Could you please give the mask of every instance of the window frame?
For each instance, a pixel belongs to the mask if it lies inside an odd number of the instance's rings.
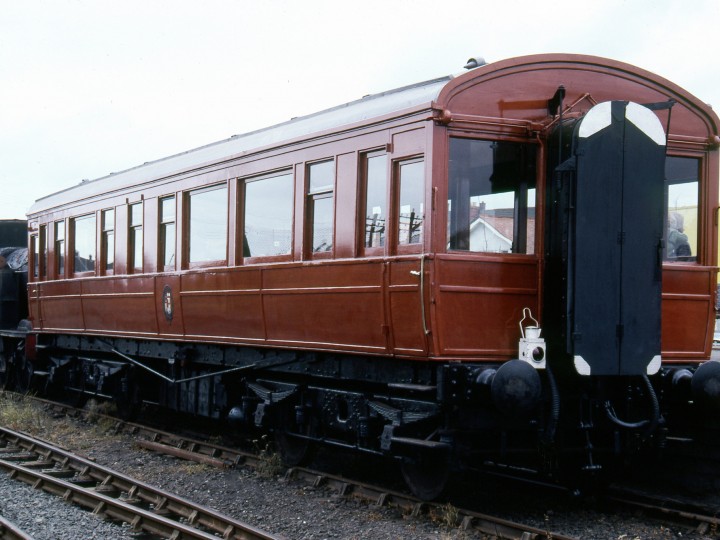
[[[666,168],[668,159],[682,159],[695,161],[697,165],[695,172],[695,180],[688,182],[678,182],[668,183],[667,168],[665,170],[664,185],[663,218],[663,238],[662,263],[674,265],[680,264],[691,265],[700,263],[704,243],[702,221],[706,186],[705,161],[704,156],[693,153],[673,152],[666,152]],[[673,258],[668,256],[668,226],[670,214],[669,187],[673,185],[696,182],[697,192],[697,204],[695,212],[695,250],[688,256]]]
[[[37,238],[39,243],[38,248],[39,259],[38,263],[39,267],[39,275],[37,281],[42,281],[47,280],[48,274],[48,233],[47,224],[40,224]]]
[[[64,219],[53,221],[53,237],[54,259],[54,270],[56,279],[65,279],[68,271],[67,264],[66,249],[66,220]],[[61,236],[57,233],[62,232]]]
[[[30,260],[28,266],[28,276],[33,278],[28,280],[35,282],[40,281],[40,255],[39,233],[32,233],[30,236],[30,248],[28,252]]]
[[[498,137],[464,132],[454,132],[448,134],[446,164],[447,177],[445,198],[442,203],[444,207],[444,229],[442,237],[443,247],[446,253],[478,256],[529,257],[539,258],[538,254],[541,249],[542,239],[542,219],[543,213],[540,204],[544,195],[542,184],[544,180],[542,153],[545,149],[535,141],[526,139]],[[524,226],[524,251],[474,251],[470,249],[470,239],[468,235],[468,249],[450,248],[451,218],[448,205],[451,195],[450,191],[451,177],[450,171],[451,139],[458,139],[483,142],[493,144],[508,144],[523,145],[534,148],[534,187],[527,182],[515,188],[513,198],[513,238],[510,239],[514,247],[520,226]],[[528,234],[528,225],[530,221],[530,208],[534,208],[535,231],[532,239]],[[525,193],[525,206],[519,210],[522,217],[518,220],[517,193]],[[528,192],[535,190],[533,205],[529,204]]]
[[[336,218],[335,211],[336,207],[337,161],[334,156],[305,163],[305,232],[304,236],[306,245],[305,254],[306,259],[314,260],[317,259],[330,259],[334,257],[336,236]],[[315,221],[315,210],[317,201],[328,199],[332,200],[332,207],[331,246],[329,250],[319,251],[314,251]],[[312,183],[311,171],[313,166],[321,165],[327,163],[332,163],[332,184],[330,188],[323,186],[319,189],[311,189],[311,181]]]
[[[295,230],[296,226],[295,221],[296,213],[295,202],[296,180],[293,166],[261,174],[238,178],[238,232],[236,238],[236,244],[243,243],[236,247],[239,259],[245,264],[253,264],[265,262],[278,262],[289,261],[293,259],[294,250]],[[290,234],[289,238],[290,244],[288,253],[275,255],[264,255],[254,256],[245,254],[245,238],[247,219],[247,185],[283,176],[289,176],[292,192],[290,198]]]
[[[72,260],[71,273],[72,277],[78,277],[95,276],[98,267],[97,248],[97,216],[95,212],[91,213],[70,217],[70,241],[69,252],[73,254]],[[93,236],[92,240],[93,252],[95,257],[92,270],[77,271],[76,251],[77,237],[77,221],[88,219],[93,219],[93,225],[92,230]]]
[[[363,256],[383,256],[389,248],[390,241],[389,232],[392,213],[392,184],[391,180],[392,160],[386,148],[366,151],[360,153],[360,168],[359,172],[360,186],[358,200],[359,205],[358,214],[358,245]],[[370,159],[385,157],[385,175],[384,204],[385,216],[383,244],[378,246],[367,246],[367,239],[368,198],[369,163]]]
[[[116,232],[116,209],[114,207],[100,210],[100,255],[101,259],[99,271],[101,275],[114,275],[114,271],[116,262],[116,258],[115,254],[117,237]],[[112,249],[113,261],[113,268],[108,269],[108,255],[110,252],[108,248],[108,233],[112,233],[113,241]],[[106,219],[109,212],[112,212],[112,227],[108,228]]]
[[[176,270],[178,258],[177,253],[178,227],[178,211],[177,202],[178,198],[176,194],[172,193],[158,197],[158,238],[157,265],[159,270],[167,272]],[[170,223],[174,226],[174,231],[172,243],[173,257],[173,264],[165,264],[167,244],[167,227]],[[172,220],[166,219],[163,213],[163,202],[172,200],[174,210]]]
[[[127,204],[128,219],[127,236],[127,274],[139,274],[143,273],[144,267],[144,233],[143,229],[144,223],[144,201],[142,200],[136,202]],[[140,250],[141,260],[138,267],[135,255],[137,251],[136,239],[139,233],[140,241]],[[133,207],[140,207],[140,221],[138,225],[133,221]]]
[[[389,221],[386,242],[389,246],[390,253],[400,255],[422,253],[426,245],[428,231],[426,226],[428,214],[427,201],[428,186],[427,169],[427,164],[424,153],[415,155],[399,157],[392,159],[392,173],[390,183],[390,200]],[[420,242],[414,243],[401,243],[399,238],[400,232],[400,218],[401,174],[402,166],[417,163],[423,163],[422,188],[422,203],[425,207],[423,214],[423,225]]]
[[[183,244],[182,249],[183,263],[183,267],[187,269],[224,266],[228,264],[230,233],[229,229],[230,207],[230,187],[228,181],[224,181],[188,190],[183,192],[183,225],[182,229],[183,233]],[[195,194],[205,193],[221,189],[225,191],[225,255],[224,259],[219,259],[196,261],[190,262],[191,236],[191,197]]]

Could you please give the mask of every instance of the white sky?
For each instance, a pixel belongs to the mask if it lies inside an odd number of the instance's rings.
[[[720,74],[715,43],[720,25],[720,0],[602,0],[590,1],[484,0],[326,0],[202,0],[0,0],[0,219],[22,218],[35,199],[90,179],[353,100],[366,95],[460,71],[468,57],[480,55],[490,62],[525,54],[557,52],[592,54],[631,63],[670,79],[720,110]]]

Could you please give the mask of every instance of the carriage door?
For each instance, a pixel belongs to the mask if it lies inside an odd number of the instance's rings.
[[[567,352],[575,370],[582,375],[636,375],[656,372],[660,366],[661,270],[663,229],[665,133],[654,113],[645,107],[631,102],[614,101],[597,104],[574,126],[568,158],[552,172],[552,187],[549,191],[548,287],[546,293],[555,320],[561,321],[556,333],[560,337],[558,345]]]

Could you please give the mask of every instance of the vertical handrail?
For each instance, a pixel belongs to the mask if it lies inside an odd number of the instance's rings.
[[[423,254],[420,259],[420,271],[410,271],[410,275],[419,276],[420,280],[419,286],[419,290],[421,313],[423,328],[425,335],[429,335],[430,331],[427,325],[425,305],[424,294],[424,273],[424,265],[425,257]]]

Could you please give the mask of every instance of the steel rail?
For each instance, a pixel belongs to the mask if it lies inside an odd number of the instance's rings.
[[[100,417],[111,419],[115,422],[113,430],[116,434],[124,432],[137,436],[145,437],[147,442],[138,441],[139,445],[149,450],[174,456],[187,460],[225,468],[243,464],[257,469],[266,460],[255,454],[238,449],[222,446],[149,427],[145,425],[127,422],[97,412]],[[422,501],[410,495],[365,483],[304,468],[296,467],[285,470],[285,476],[287,480],[295,479],[315,486],[326,486],[335,491],[340,496],[358,498],[379,506],[394,506],[416,517],[429,512],[442,512],[442,504]],[[550,531],[536,528],[458,507],[459,527],[464,530],[475,530],[506,540],[531,540],[549,538],[556,540],[577,540],[573,537]],[[32,398],[65,413],[69,411],[79,414],[84,412],[67,405],[39,398]]]
[[[16,525],[0,515],[0,539],[5,540],[33,540],[33,537],[26,533]]]
[[[696,532],[703,534],[720,529],[720,509],[711,509],[691,503],[666,498],[617,486],[612,486],[605,497],[609,502],[620,505],[624,508],[632,507],[650,514],[656,515],[666,520],[670,519],[692,526]]]
[[[134,529],[172,539],[217,539],[219,534],[224,539],[249,540],[275,540],[279,538],[245,523],[223,515],[171,493],[156,488],[27,435],[0,427],[0,440],[5,441],[5,448],[0,448],[0,467],[10,471],[10,476],[110,518],[130,523]]]

